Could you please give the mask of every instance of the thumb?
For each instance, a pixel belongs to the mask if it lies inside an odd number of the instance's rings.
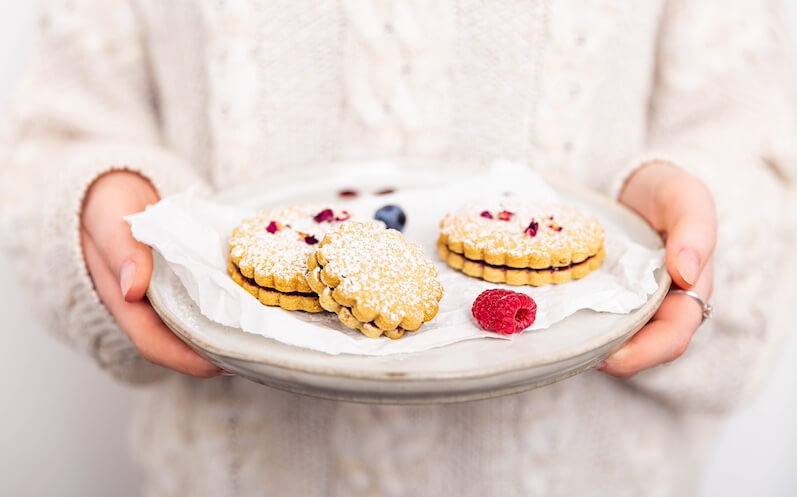
[[[148,287],[152,269],[152,257],[150,248],[134,239],[129,226],[123,219],[127,215],[142,211],[148,204],[157,200],[157,196],[149,183],[143,178],[132,173],[119,173],[133,178],[112,178],[108,175],[98,180],[89,192],[82,216],[84,228],[94,243],[108,268],[117,278],[121,294],[126,301],[133,302],[143,298]]]
[[[677,197],[670,204],[665,215],[666,249],[666,262],[667,268],[675,284],[679,287],[688,289],[694,286],[703,270],[711,258],[715,247],[717,225],[714,205],[711,195],[701,183],[697,188],[684,187]]]

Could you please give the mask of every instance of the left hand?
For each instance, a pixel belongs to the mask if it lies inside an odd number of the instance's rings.
[[[713,258],[717,228],[716,213],[713,198],[707,187],[692,175],[670,164],[653,161],[641,167],[629,179],[620,196],[620,202],[637,212],[666,238],[666,266],[675,287],[694,291],[707,303],[711,295],[713,283]],[[680,294],[672,294],[667,296],[653,318],[621,348],[596,368],[613,376],[627,378],[646,369],[675,360],[685,352],[702,319],[702,308],[694,298]]]

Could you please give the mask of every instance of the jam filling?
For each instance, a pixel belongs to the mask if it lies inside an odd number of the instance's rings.
[[[569,269],[575,266],[583,264],[594,258],[596,254],[588,257],[582,261],[564,266],[554,266],[547,268],[538,269],[532,268],[517,268],[513,267],[489,264],[481,260],[473,260],[468,258],[461,254],[460,255],[468,261],[474,263],[479,264],[503,271],[510,270],[517,270],[537,272],[556,272]]]
[[[371,321],[363,324],[372,326],[375,328],[379,328],[375,321]],[[341,306],[347,309],[350,313],[352,312],[352,308],[347,306]],[[400,326],[395,328],[395,330],[400,330],[401,328]],[[355,319],[357,319],[356,316]],[[389,331],[391,330],[386,330]]]
[[[262,287],[256,283],[256,281],[252,278],[248,278],[244,276],[240,272],[236,267],[236,271],[238,271],[242,279],[248,283],[254,286],[277,292],[283,295],[292,296],[296,296],[316,298],[318,296],[314,293],[292,292],[282,292],[275,289],[266,287]]]

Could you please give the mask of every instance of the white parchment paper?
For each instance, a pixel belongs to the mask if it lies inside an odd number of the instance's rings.
[[[627,313],[641,306],[657,288],[653,272],[664,263],[664,250],[652,250],[634,242],[624,234],[622,227],[602,218],[606,231],[606,258],[600,269],[578,281],[536,288],[498,285],[465,276],[438,259],[435,247],[440,219],[463,202],[481,198],[497,198],[514,190],[528,198],[556,201],[559,196],[541,178],[525,167],[502,163],[480,174],[436,186],[403,190],[387,196],[365,196],[343,204],[347,210],[367,218],[379,207],[388,203],[401,206],[407,214],[406,237],[422,245],[428,257],[437,263],[445,293],[437,317],[417,331],[395,341],[386,338],[372,339],[343,326],[335,315],[292,312],[264,306],[232,281],[226,272],[229,234],[238,223],[253,212],[201,199],[189,192],[167,198],[143,212],[127,218],[135,238],[161,252],[205,317],[218,323],[294,345],[333,354],[343,353],[373,355],[416,352],[464,340],[480,338],[507,338],[481,330],[471,316],[471,305],[478,294],[489,288],[503,287],[529,294],[538,304],[536,321],[526,333],[546,328],[581,309],[615,313]],[[506,178],[514,178],[508,186]]]

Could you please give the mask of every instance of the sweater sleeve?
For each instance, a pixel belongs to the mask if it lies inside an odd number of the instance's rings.
[[[12,101],[0,137],[0,241],[17,267],[21,283],[29,292],[46,327],[88,356],[115,377],[136,384],[159,378],[164,370],[143,360],[103,305],[95,291],[83,259],[79,233],[80,210],[87,188],[99,175],[114,169],[130,169],[150,179],[162,196],[203,182],[191,167],[159,144],[159,125],[142,42],[134,12],[126,0],[46,1],[38,19],[34,56]]]
[[[795,297],[793,244],[797,238],[797,206],[794,187],[797,177],[797,111],[792,93],[789,41],[783,22],[786,13],[778,0],[751,2],[744,0],[668,0],[665,9],[658,47],[656,79],[652,95],[647,148],[649,152],[631,163],[615,182],[612,193],[617,196],[628,173],[650,160],[664,160],[690,171],[708,185],[715,198],[719,223],[713,296],[714,318],[700,327],[685,355],[672,363],[637,374],[628,384],[675,405],[716,412],[728,410],[753,391],[767,371],[786,329],[786,314]]]

